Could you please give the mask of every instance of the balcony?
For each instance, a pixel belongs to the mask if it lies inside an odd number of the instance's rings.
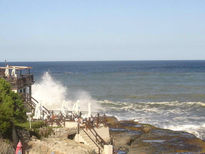
[[[16,90],[24,88],[27,86],[31,86],[34,82],[34,79],[32,74],[30,74],[30,69],[32,68],[23,66],[22,67],[18,66],[8,66],[6,67],[0,67],[0,77],[3,78],[11,84],[13,90],[16,89]],[[6,71],[7,69],[7,73]]]

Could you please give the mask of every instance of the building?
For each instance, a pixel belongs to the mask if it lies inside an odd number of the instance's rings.
[[[12,91],[13,91],[21,95],[25,102],[27,104],[31,107],[32,107],[31,103],[32,95],[32,89],[31,87],[33,83],[34,85],[34,80],[33,76],[30,72],[31,67],[23,66],[11,66],[7,65],[6,67],[0,67],[0,77],[3,78],[11,84]]]

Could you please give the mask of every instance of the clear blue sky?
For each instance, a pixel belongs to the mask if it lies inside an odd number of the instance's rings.
[[[205,59],[205,0],[63,0],[0,0],[0,61],[8,60],[9,61],[27,61],[70,60],[164,60]]]

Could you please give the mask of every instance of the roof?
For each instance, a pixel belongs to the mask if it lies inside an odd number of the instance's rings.
[[[7,67],[0,67],[0,69],[5,69],[9,68],[10,69],[14,69],[15,68],[17,70],[32,69],[32,67],[22,66],[9,66]]]

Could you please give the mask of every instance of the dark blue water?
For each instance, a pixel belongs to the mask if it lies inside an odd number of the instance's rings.
[[[105,109],[107,113],[117,116],[122,119],[128,119],[132,118],[144,122],[150,123],[161,127],[187,131],[192,132],[203,138],[203,131],[205,127],[205,61],[107,61],[105,62],[13,62],[8,64],[13,65],[25,65],[33,67],[32,72],[35,76],[36,83],[39,83],[43,74],[47,72],[57,81],[69,89],[69,93],[66,97],[72,97],[75,92],[81,90],[88,92],[94,100],[101,105]],[[4,65],[4,63],[0,63],[0,65]]]
[[[106,99],[114,101],[141,101],[145,102],[148,101],[152,102],[157,101],[205,101],[205,61],[117,61],[115,62],[28,62],[8,63],[12,65],[25,65],[33,67],[32,71],[35,76],[35,80],[38,82],[43,73],[47,71],[56,79],[62,82],[66,86],[75,90],[80,89],[87,90],[95,99]]]

